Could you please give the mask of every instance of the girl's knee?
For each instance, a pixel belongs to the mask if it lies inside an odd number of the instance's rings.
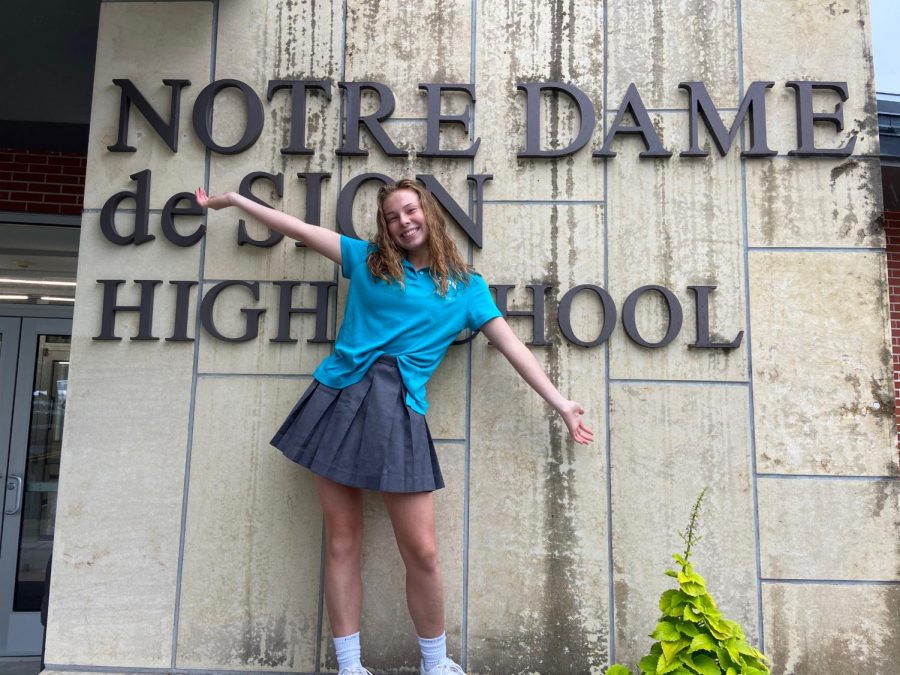
[[[333,560],[345,560],[360,557],[362,545],[362,528],[352,524],[337,525],[326,526],[325,543],[326,555]]]
[[[434,541],[420,542],[407,547],[403,554],[403,558],[407,569],[430,574],[439,571],[439,560],[437,547]]]

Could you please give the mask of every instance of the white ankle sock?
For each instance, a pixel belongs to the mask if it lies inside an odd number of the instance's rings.
[[[360,639],[360,633],[357,632],[351,635],[342,637],[333,637],[334,646],[338,663],[338,670],[351,667],[355,665],[361,665],[360,656],[361,656]]]
[[[441,635],[435,638],[427,638],[417,637],[421,652],[425,670],[431,670],[442,660],[446,657],[446,633],[442,633]]]

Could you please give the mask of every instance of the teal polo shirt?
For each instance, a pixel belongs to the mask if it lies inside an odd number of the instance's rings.
[[[451,280],[447,294],[441,297],[427,267],[417,271],[407,260],[403,259],[404,285],[386,282],[371,276],[366,263],[369,252],[376,250],[374,244],[341,235],[342,275],[350,280],[345,312],[333,353],[323,361],[313,374],[317,380],[332,388],[344,388],[360,381],[374,362],[382,355],[395,356],[406,391],[406,405],[423,415],[427,412],[426,384],[442,360],[449,346],[463,329],[477,330],[489,320],[501,315],[481,275],[471,274],[467,284]]]

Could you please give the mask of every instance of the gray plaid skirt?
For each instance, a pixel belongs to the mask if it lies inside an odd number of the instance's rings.
[[[444,484],[433,442],[424,416],[405,405],[406,392],[394,357],[381,356],[360,381],[341,390],[329,387],[314,379],[270,442],[289,459],[330,480],[348,486],[386,492],[424,492],[442,488]]]

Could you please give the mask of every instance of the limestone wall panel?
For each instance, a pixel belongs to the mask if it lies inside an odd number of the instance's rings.
[[[762,577],[779,579],[830,579],[900,581],[900,568],[898,564],[897,524],[900,520],[900,490],[896,481],[886,480],[831,481],[808,479],[763,479],[759,483],[760,544]]]
[[[416,632],[408,613],[405,591],[405,567],[398,551],[389,517],[382,497],[375,493],[366,493],[364,501],[363,585],[364,589],[363,614],[360,632],[365,666],[373,671],[412,672],[419,667],[420,654],[416,640]],[[443,576],[447,641],[449,654],[459,662],[463,603],[463,526],[465,475],[465,445],[461,443],[438,443],[436,447],[446,487],[434,493],[435,517],[441,571]],[[337,667],[326,614],[322,651],[325,656],[324,671],[335,672]]]
[[[158,269],[146,247],[166,248],[163,242],[151,242],[143,248],[118,247],[102,239],[95,217],[87,216],[83,225],[71,357],[72,364],[54,547],[53,598],[47,641],[47,663],[118,664],[127,667],[166,667],[170,666],[186,442],[188,437],[193,344],[165,342],[173,326],[175,295],[161,285],[157,291],[153,332],[158,341],[134,342],[127,338],[137,334],[137,317],[130,314],[117,319],[116,330],[122,341],[92,341],[99,333],[103,293],[95,278],[159,278]],[[172,252],[170,274],[178,279],[197,272],[198,252],[183,249]],[[137,304],[137,288],[129,282],[120,288],[119,304]]]
[[[295,246],[297,241],[287,236],[270,248],[239,243],[239,219],[244,221],[247,234],[257,241],[265,241],[273,232],[257,221],[234,208],[208,212],[204,268],[205,279],[286,280],[331,280],[334,276],[334,265],[330,260],[307,248]],[[305,190],[296,179],[291,184],[291,174],[285,174],[285,193],[292,191],[301,193],[303,198],[279,200],[273,190],[258,186],[253,193],[275,208],[302,219],[306,218],[305,207]],[[326,182],[322,190],[321,219],[326,229],[335,230],[336,190]],[[222,188],[237,191],[239,179],[233,184]]]
[[[426,94],[418,90],[418,83],[471,83],[469,48],[460,49],[460,43],[468,45],[471,28],[471,3],[454,0],[430,0],[412,5],[398,5],[388,12],[373,3],[357,0],[346,4],[347,42],[344,79],[348,81],[376,81],[390,86],[396,100],[395,116],[400,117],[425,118]],[[372,100],[372,105],[364,109],[364,114],[375,110],[377,104]]]
[[[827,160],[798,161],[782,158],[747,161],[747,214],[750,246],[884,247],[880,170],[877,160],[855,157],[843,161]],[[820,188],[811,194],[811,185]]]
[[[98,39],[98,53],[100,57],[96,60],[84,204],[86,208],[99,208],[117,191],[134,189],[137,185],[128,176],[148,168],[152,170],[150,198],[150,207],[160,209],[171,195],[191,188],[204,176],[205,148],[195,135],[191,121],[193,102],[199,92],[209,82],[212,32],[212,5],[206,2],[161,3],[157,2],[102,3]],[[165,121],[169,121],[170,88],[163,84],[162,79],[187,79],[192,83],[183,89],[180,109],[177,153],[173,153],[133,105],[130,116],[128,143],[136,148],[136,152],[108,152],[107,147],[116,143],[118,131],[120,88],[112,83],[112,79],[130,79]],[[124,202],[123,207],[132,207],[130,202]]]
[[[667,160],[650,160],[637,157],[644,147],[638,138],[618,139],[614,148],[619,154],[609,166],[608,236],[609,240],[609,289],[619,309],[620,320],[610,342],[610,370],[614,378],[632,378],[742,381],[747,378],[746,340],[734,350],[688,348],[698,338],[695,326],[696,304],[688,285],[716,286],[710,297],[710,334],[713,341],[730,343],[745,326],[741,205],[741,169],[736,154],[721,159],[715,151],[705,159],[673,157]],[[661,285],[674,293],[682,306],[684,321],[680,334],[667,347],[652,350],[638,345],[627,338],[620,321],[626,297],[643,285]],[[651,342],[661,340],[667,331],[667,317],[662,299],[654,292],[637,304],[636,322],[643,338]],[[687,142],[687,115],[678,112],[652,115],[663,146],[675,152]]]
[[[625,0],[614,0],[608,4],[608,105],[614,113],[631,82],[636,85],[647,108],[688,108],[688,95],[677,87],[681,81],[704,81],[714,103],[721,108],[737,108],[741,95],[737,88],[738,56],[736,3],[732,0],[724,2],[698,2],[632,3]]]
[[[466,410],[467,404],[463,384],[466,380],[468,369],[468,355],[466,346],[451,346],[441,365],[427,384],[427,397],[430,404],[426,419],[433,438],[459,440],[466,438]]]
[[[183,571],[181,586],[177,666],[182,668],[296,671],[315,671],[322,527],[321,514],[311,473],[286,459],[268,441],[308,384],[309,379],[250,377],[201,377],[197,387]]]
[[[670,555],[684,552],[686,546],[677,533],[686,532],[693,498],[708,487],[697,533],[703,538],[691,554],[695,569],[706,578],[709,591],[727,617],[741,623],[751,643],[758,643],[756,578],[750,435],[747,417],[748,395],[747,387],[696,385],[612,385],[610,393],[611,473],[613,534],[612,541],[616,619],[617,662],[633,666],[646,654],[650,643],[645,636],[653,630],[660,615],[658,604],[660,594],[675,583],[662,571],[677,567]]]
[[[524,3],[479,3],[476,24],[476,78],[478,101],[476,135],[483,139],[474,163],[475,172],[494,174],[494,180],[489,189],[491,199],[501,200],[525,198],[535,200],[559,199],[580,200],[603,200],[603,166],[591,157],[590,150],[602,143],[603,17],[601,3],[577,3],[560,11],[555,5],[531,0]],[[515,159],[526,148],[525,93],[515,91],[519,82],[560,81],[576,84],[592,102],[596,115],[596,128],[588,145],[573,156],[556,159]],[[581,124],[577,109],[564,95],[556,100],[548,95],[541,108],[542,149],[563,148],[573,141]],[[548,144],[548,136],[560,139],[556,147]]]
[[[552,410],[529,389],[495,348],[478,339],[474,344],[472,358],[468,648],[470,670],[481,673],[584,672],[607,663],[607,571],[605,467],[599,444],[580,446],[569,440],[565,429]],[[519,205],[490,207],[490,217],[506,225],[493,231],[493,239],[475,262],[490,283],[507,275],[512,279],[558,279],[560,284],[602,275],[602,239],[597,233],[603,210],[596,206]],[[587,423],[599,431],[605,427],[604,352],[573,347],[555,336],[553,346],[532,350],[563,393],[585,406]],[[559,250],[553,242],[569,242],[575,236],[583,246]],[[521,322],[514,327],[527,340],[530,327]],[[521,254],[511,259],[505,252],[517,245]]]
[[[750,273],[754,385],[754,403],[758,471],[780,473],[852,475],[897,475],[893,448],[894,411],[890,355],[886,333],[886,281],[882,253],[797,253],[752,251],[750,257]]]
[[[225,3],[219,10],[216,76],[244,81],[258,94],[264,108],[264,125],[261,137],[251,148],[237,155],[213,155],[209,181],[210,192],[237,191],[244,176],[255,171],[284,175],[284,196],[279,199],[271,183],[262,179],[253,189],[253,193],[276,208],[310,222],[311,216],[306,212],[307,184],[297,177],[298,172],[323,172],[332,174],[321,187],[321,225],[334,230],[334,215],[339,175],[336,151],[339,144],[341,94],[333,83],[330,101],[322,91],[308,89],[305,114],[306,144],[313,152],[309,155],[285,154],[280,151],[289,145],[293,117],[301,118],[293,111],[288,90],[277,91],[270,102],[265,100],[269,80],[330,79],[335,83],[340,79],[340,44],[343,28],[342,11],[325,3],[265,3]],[[271,249],[237,245],[237,218],[244,218],[250,236],[264,240],[270,233],[254,219],[231,209],[209,215],[210,225],[206,251],[205,274],[207,278],[281,279],[286,278],[318,279],[329,272],[330,265],[315,254],[295,247],[293,240],[286,239]],[[226,145],[238,141],[247,122],[243,104],[234,90],[224,90],[217,99],[213,115],[216,142]]]
[[[258,337],[242,342],[227,342],[216,338],[202,328],[198,367],[201,373],[254,373],[290,375],[311,374],[322,360],[331,353],[331,343],[309,343],[316,333],[316,316],[312,314],[295,314],[291,320],[290,336],[297,342],[271,342],[278,335],[280,288],[270,283],[263,282],[258,285],[260,299],[255,301],[251,292],[247,287],[234,286],[224,289],[216,299],[211,316],[216,329],[227,338],[237,338],[245,334],[248,322],[255,323],[243,310],[266,309],[258,318]],[[315,308],[317,289],[304,284],[293,288],[294,307]],[[204,294],[208,294],[214,284],[208,281],[204,286]],[[329,327],[333,320],[333,309],[329,308]],[[329,328],[327,337],[333,337],[333,331]]]
[[[900,588],[893,586],[850,586],[830,584],[810,585],[766,584],[763,593],[766,633],[766,650],[773,663],[773,675],[816,675],[820,673],[865,673],[869,675],[891,675],[900,661],[900,638],[897,618],[900,614]]]
[[[847,83],[849,98],[843,106],[844,131],[840,132],[831,124],[817,124],[815,135],[817,148],[842,148],[853,135],[857,136],[854,154],[878,154],[878,137],[868,4],[850,0],[822,3],[812,0],[763,0],[742,5],[744,83],[756,80],[774,81],[775,85],[767,96],[768,139],[770,148],[784,154],[797,148],[796,98],[793,90],[785,86],[785,82],[794,80],[835,81]],[[836,93],[822,92],[814,95],[814,112],[830,112],[840,100]]]

